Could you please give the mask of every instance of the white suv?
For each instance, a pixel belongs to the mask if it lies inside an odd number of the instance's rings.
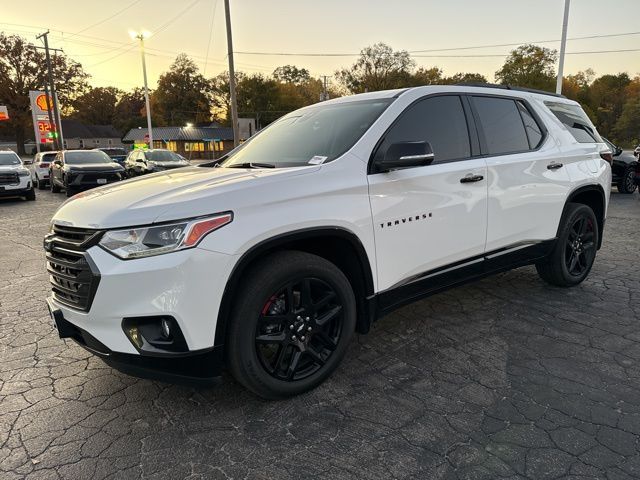
[[[24,165],[19,156],[14,151],[0,151],[0,197],[16,196],[20,196],[27,200],[34,200],[36,199],[30,172]]]
[[[534,263],[542,280],[566,288],[586,279],[601,243],[611,184],[610,154],[578,103],[557,96],[516,89],[451,86],[430,86],[345,97],[313,105],[286,115],[229,154],[221,162],[158,173],[85,192],[64,204],[55,214],[45,247],[53,294],[47,301],[62,338],[71,338],[119,369],[137,374],[203,378],[217,376],[224,362],[238,381],[262,397],[279,398],[303,392],[320,384],[339,364],[354,332],[367,332],[374,320],[402,305],[469,280]]]
[[[58,153],[54,151],[52,152],[41,152],[36,154],[34,158],[32,172],[32,179],[34,184],[39,190],[45,190],[49,182],[50,170],[50,166]]]

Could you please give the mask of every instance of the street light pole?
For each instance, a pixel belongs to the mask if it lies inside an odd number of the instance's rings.
[[[230,95],[231,111],[234,142],[234,148],[239,144],[238,119],[236,92],[235,75],[233,51],[231,24],[230,15],[229,0],[225,0],[226,33],[227,33],[228,58],[229,66]]]
[[[147,122],[149,141],[149,147],[153,149],[153,137],[150,105],[148,88],[145,56],[144,43],[144,32],[137,33],[131,35],[140,40],[140,48],[142,65],[144,82],[144,89],[146,110]]]
[[[561,95],[562,91],[563,72],[564,66],[564,61],[566,44],[567,36],[568,18],[569,14],[570,0],[565,0],[564,13],[562,29],[562,36],[559,57],[558,73],[557,78],[556,93]]]

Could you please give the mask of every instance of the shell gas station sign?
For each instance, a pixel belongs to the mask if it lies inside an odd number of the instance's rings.
[[[55,119],[53,98],[42,91],[30,91],[29,94],[31,106],[34,129],[34,133],[37,145],[43,144],[52,143],[57,134],[56,129],[56,125],[51,123],[49,119],[49,111],[51,115]]]

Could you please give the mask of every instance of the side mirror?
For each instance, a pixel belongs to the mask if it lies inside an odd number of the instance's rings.
[[[53,162],[53,164],[57,165],[61,165],[62,163],[63,162],[59,159],[55,159]]]
[[[390,145],[387,150],[382,160],[378,160],[375,165],[378,173],[387,172],[393,170],[415,167],[426,166],[432,163],[434,159],[434,154],[431,146],[429,142],[399,142]]]
[[[623,149],[619,147],[616,147],[613,156],[618,156],[622,154],[623,153]]]
[[[24,159],[23,162],[24,165],[29,165],[33,164],[33,159]]]
[[[139,159],[136,159],[136,163],[145,163],[145,159],[141,158],[137,158]]]

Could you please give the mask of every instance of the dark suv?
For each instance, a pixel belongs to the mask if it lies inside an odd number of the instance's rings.
[[[634,192],[637,186],[634,178],[638,167],[638,161],[633,154],[624,153],[622,149],[603,137],[604,142],[608,146],[612,153],[613,158],[612,167],[612,184],[617,186],[619,193],[630,194]]]
[[[68,150],[59,152],[50,166],[50,188],[53,193],[59,192],[62,188],[66,190],[67,197],[73,196],[76,192],[124,179],[124,168],[112,160],[106,153],[96,150]]]

